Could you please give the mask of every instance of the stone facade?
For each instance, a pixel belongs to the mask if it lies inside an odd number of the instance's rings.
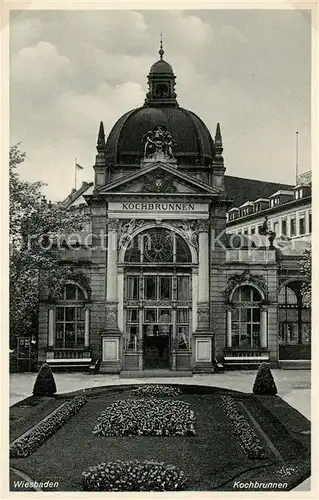
[[[39,363],[46,361],[55,367],[87,366],[99,361],[101,372],[118,373],[124,370],[135,371],[151,368],[164,368],[176,371],[213,372],[220,364],[258,365],[263,359],[277,365],[279,359],[278,314],[283,288],[289,282],[282,279],[292,262],[279,257],[278,250],[265,238],[262,245],[249,244],[249,238],[238,247],[231,245],[226,230],[226,213],[232,201],[226,196],[222,137],[219,123],[213,140],[205,125],[192,113],[179,107],[174,89],[175,79],[171,66],[162,59],[152,66],[149,78],[150,89],[144,106],[119,119],[106,141],[102,122],[99,129],[94,183],[67,198],[64,203],[66,208],[85,209],[90,215],[89,234],[82,234],[82,243],[78,249],[68,248],[61,253],[61,263],[73,267],[75,279],[67,283],[61,297],[49,297],[42,291],[39,315]],[[306,335],[297,321],[282,319],[281,338],[294,338],[294,328],[299,329],[299,338]],[[303,314],[298,286],[293,292],[299,301],[292,304],[299,315]],[[301,280],[296,269],[289,274],[290,279]],[[301,256],[295,256],[295,264]]]

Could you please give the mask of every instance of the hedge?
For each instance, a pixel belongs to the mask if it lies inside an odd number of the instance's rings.
[[[246,419],[240,410],[237,403],[230,396],[220,396],[223,408],[226,414],[233,424],[233,430],[241,446],[248,458],[253,459],[263,459],[267,457],[265,449],[251,425]]]
[[[87,398],[81,396],[77,396],[72,400],[59,409],[53,414],[33,428],[30,432],[13,442],[10,448],[10,458],[16,458],[27,457],[32,453],[48,439],[52,435],[59,429],[75,414],[76,414],[87,401]]]

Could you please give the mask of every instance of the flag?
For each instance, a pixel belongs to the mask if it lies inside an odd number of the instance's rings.
[[[81,170],[83,170],[83,167],[77,163],[75,163],[75,165],[76,169]]]

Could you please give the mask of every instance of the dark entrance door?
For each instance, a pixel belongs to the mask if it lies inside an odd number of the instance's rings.
[[[144,339],[143,346],[144,344],[144,369],[170,369],[170,336],[169,332],[165,333],[160,330],[159,325],[155,324],[150,327],[150,325],[144,325],[144,329],[143,333]]]

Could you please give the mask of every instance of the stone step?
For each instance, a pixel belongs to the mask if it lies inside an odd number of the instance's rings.
[[[120,374],[120,367],[119,363],[101,362],[98,373]]]
[[[181,377],[192,377],[192,371],[176,371],[160,369],[155,369],[153,370],[133,371],[129,370],[125,370],[120,373],[120,378],[153,378],[168,377],[172,378]]]
[[[301,369],[306,369],[310,370],[311,368],[311,360],[279,360],[278,363],[279,368],[284,369],[292,369],[296,370]]]
[[[195,374],[204,374],[215,373],[215,372],[214,368],[210,366],[208,367],[204,367],[196,366],[193,370]]]

